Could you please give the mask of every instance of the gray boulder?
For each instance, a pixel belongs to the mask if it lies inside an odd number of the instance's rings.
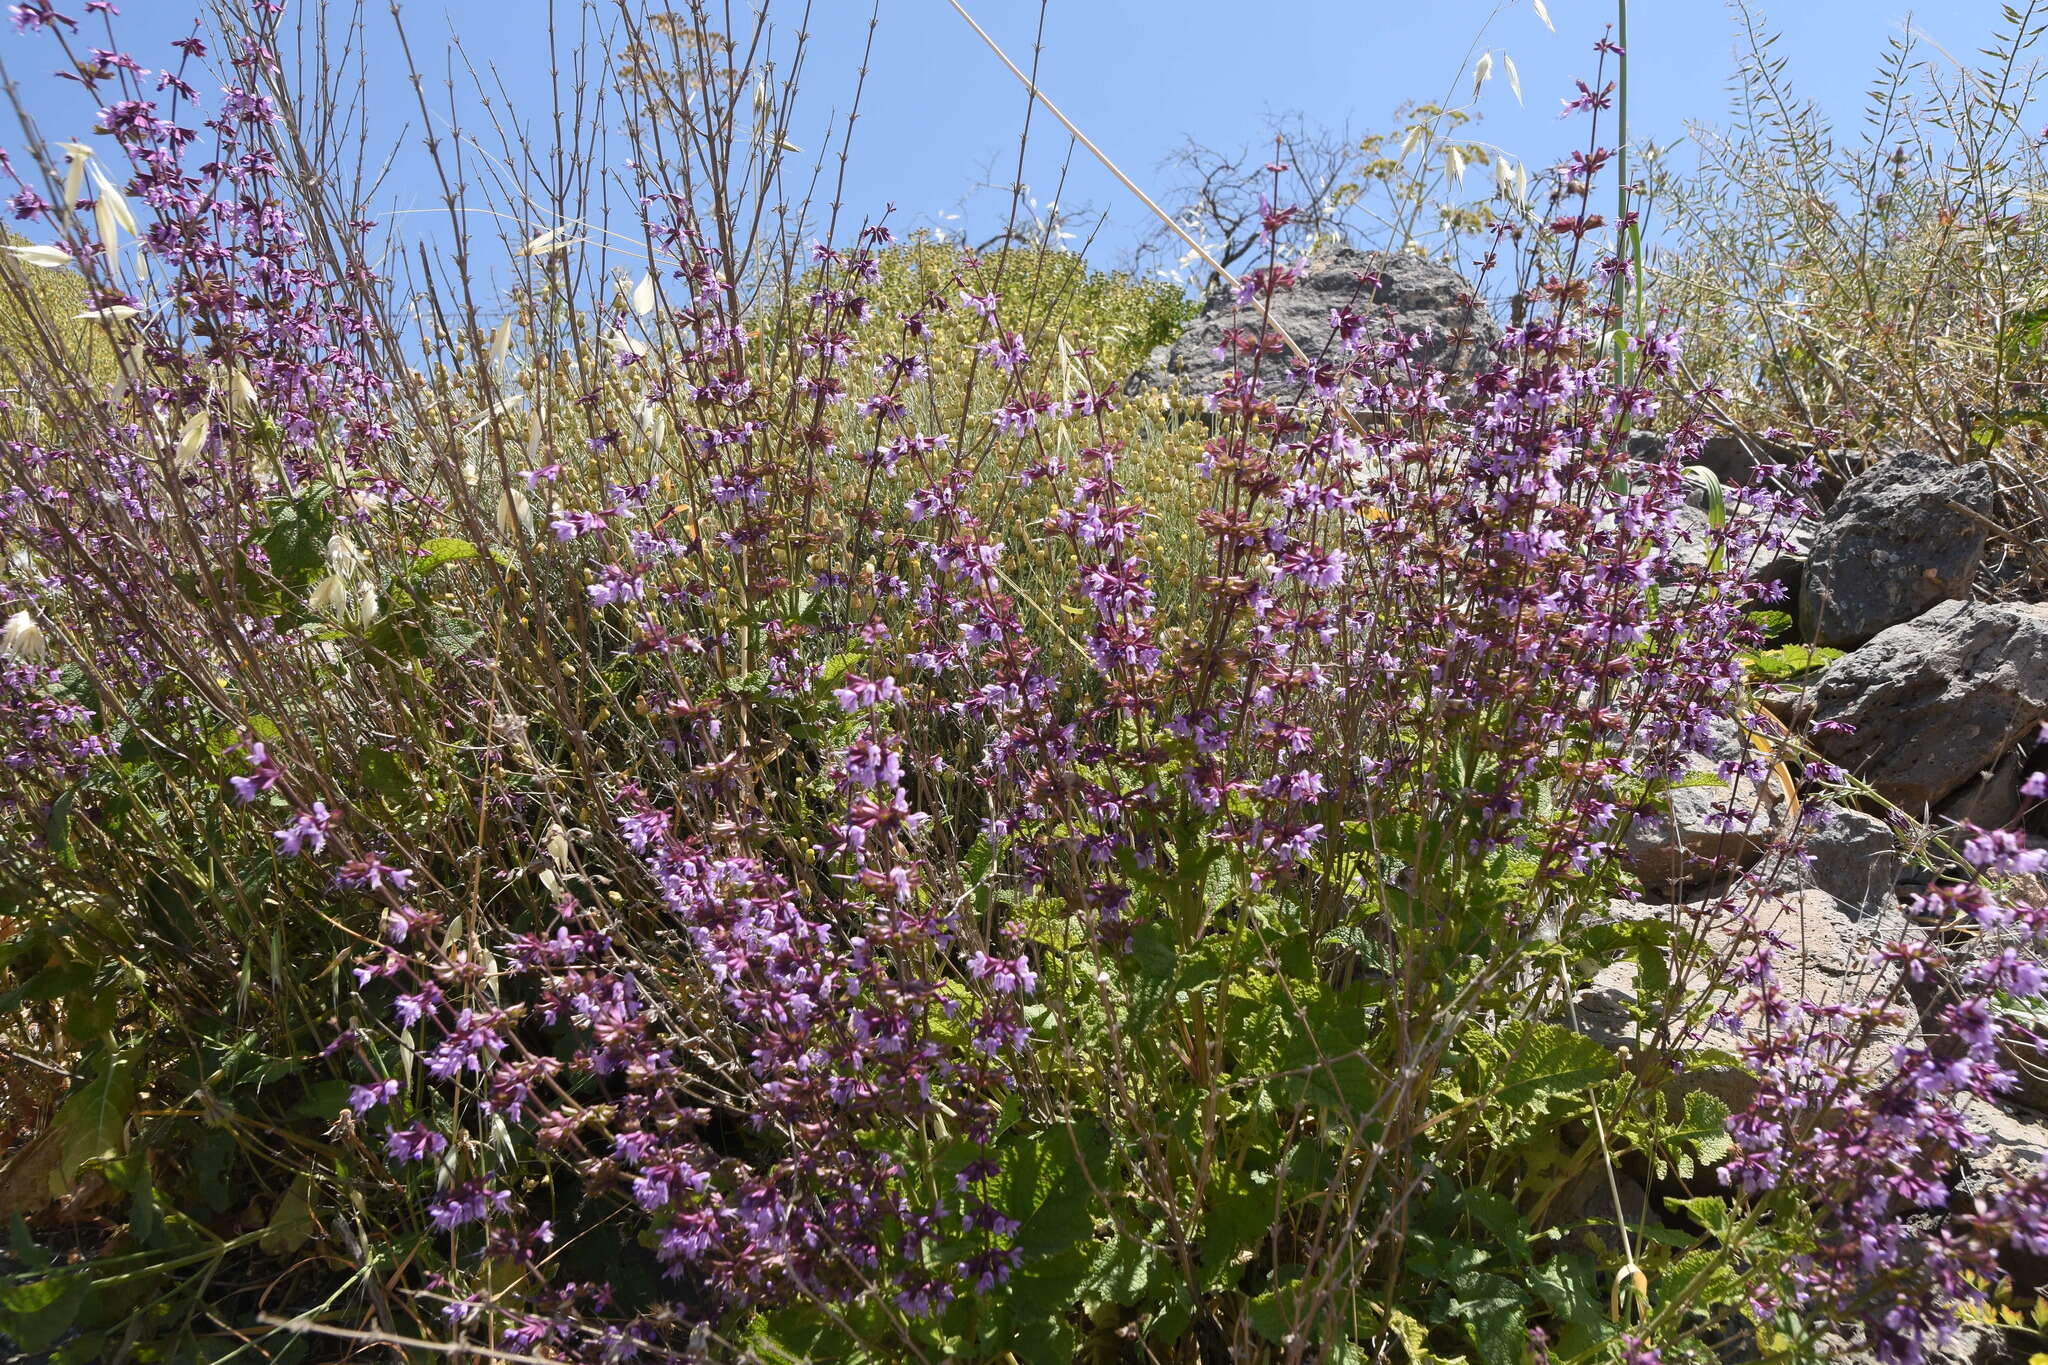
[[[1446,265],[1408,253],[1379,253],[1338,246],[1316,253],[1306,264],[1298,282],[1273,296],[1270,317],[1273,328],[1293,339],[1311,360],[1344,356],[1332,334],[1332,311],[1344,307],[1359,316],[1375,339],[1387,325],[1427,338],[1421,356],[1444,368],[1473,374],[1485,366],[1501,330],[1466,281]],[[1215,353],[1233,327],[1254,338],[1262,331],[1260,303],[1239,305],[1227,290],[1212,294],[1199,314],[1173,343],[1156,348],[1127,386],[1128,392],[1158,385],[1196,396],[1214,391],[1227,371],[1240,366]],[[1259,373],[1270,381],[1284,380],[1295,361],[1283,348],[1259,362]]]
[[[1938,454],[1903,451],[1853,479],[1827,512],[1814,541],[1799,601],[1799,626],[1808,639],[1825,646],[1852,648],[1942,602],[1966,598],[1983,557],[1987,536],[1985,524],[1969,513],[1991,514],[1995,493],[1991,469],[1985,464],[1957,466]]]
[[[1740,486],[1755,483],[1760,466],[1767,471],[1783,466],[1795,465],[1809,453],[1805,448],[1747,433],[1730,431],[1710,437],[1702,443],[1694,462],[1712,471],[1724,484]]]
[[[1969,824],[1988,829],[2006,828],[2017,823],[2024,805],[2020,787],[2025,775],[2025,755],[2019,748],[2007,750],[1993,768],[1977,775],[1939,805],[1934,812],[1938,820],[1955,825]]]
[[[1851,810],[1818,811],[1810,809],[1802,818],[1799,843],[1802,851],[1769,860],[1755,872],[1765,892],[1823,891],[1834,897],[1851,917],[1889,919],[1898,913],[1896,888],[1904,865],[1891,827],[1878,817]]]
[[[2048,716],[2048,606],[1948,601],[1910,621],[1887,629],[1861,648],[1831,663],[1812,690],[1813,745],[1823,756],[1869,782],[1879,794],[1918,817],[1986,770],[1994,768],[2006,750]]]

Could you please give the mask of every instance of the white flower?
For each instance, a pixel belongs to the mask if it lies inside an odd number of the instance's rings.
[[[0,655],[25,663],[32,663],[44,658],[48,648],[47,634],[31,612],[25,609],[13,613],[0,628]]]

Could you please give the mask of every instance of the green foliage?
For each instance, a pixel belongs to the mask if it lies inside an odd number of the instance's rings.
[[[1005,300],[1006,315],[1040,354],[1059,352],[1073,388],[1104,379],[1117,385],[1142,363],[1152,348],[1171,341],[1197,305],[1171,283],[1094,269],[1076,253],[1044,247],[1013,247],[975,255],[959,245],[918,237],[880,256],[881,278],[869,289],[873,321],[881,336],[895,329],[898,315],[921,306],[934,293],[956,307],[962,283],[979,292],[998,288]]]
[[[1020,1264],[1011,1283],[929,1327],[873,1324],[874,1340],[905,1330],[918,1349],[968,1361],[1101,1359],[1129,1340],[1166,1356],[1206,1343],[1259,1355],[1311,1339],[1332,1359],[1368,1360],[1394,1340],[1411,1360],[1518,1365],[1533,1325],[1573,1356],[1602,1351],[1630,1319],[1606,1289],[1624,1275],[1643,1275],[1643,1307],[1671,1299],[1696,1316],[1726,1313],[1744,1292],[1728,1256],[1747,1236],[1720,1197],[1671,1196],[1695,1226],[1640,1215],[1618,1241],[1606,1173],[1635,1169],[1663,1190],[1714,1189],[1707,1172],[1728,1154],[1727,1107],[1707,1092],[1632,1072],[1608,1045],[1532,1013],[1516,998],[1579,959],[1638,958],[1652,1009],[1673,1000],[1665,924],[1574,919],[1557,942],[1525,942],[1513,958],[1476,949],[1526,875],[1510,857],[1466,865],[1450,896],[1467,909],[1428,924],[1409,948],[1435,942],[1428,971],[1389,974],[1395,925],[1368,912],[1317,935],[1281,901],[1248,888],[1212,848],[1138,881],[1147,890],[1128,951],[1090,943],[1024,893],[984,883],[985,905],[1041,927],[1046,952],[1034,1029],[1050,1041],[1043,1095],[1073,1106],[1063,1118],[1027,1096],[1000,1142],[995,1204],[1019,1225]],[[872,1358],[804,1316],[778,1313],[755,1323],[756,1338],[818,1360]],[[1298,1251],[1333,1221],[1366,1220],[1304,1265]],[[1414,1030],[1409,1042],[1383,1026],[1398,1005]],[[965,1156],[925,1158],[942,1182]],[[1376,843],[1361,830],[1350,847],[1363,860]]]
[[[0,384],[35,401],[40,386],[30,382],[38,364],[56,366],[68,371],[82,389],[64,397],[77,404],[95,400],[89,388],[109,382],[116,372],[113,353],[101,328],[77,315],[93,306],[86,281],[72,269],[39,267],[23,263],[11,253],[0,250]],[[28,239],[0,229],[0,247],[27,245]]]
[[[1836,648],[1803,644],[1790,644],[1775,648],[1747,653],[1743,656],[1745,666],[1752,677],[1772,682],[1787,682],[1797,680],[1819,671],[1846,652]]]

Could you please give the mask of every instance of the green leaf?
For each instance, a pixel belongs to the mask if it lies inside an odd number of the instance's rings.
[[[25,1353],[48,1351],[71,1327],[86,1296],[90,1282],[85,1272],[73,1271],[0,1286],[0,1331]]]
[[[1786,612],[1774,610],[1760,610],[1745,613],[1746,619],[1757,625],[1767,639],[1783,635],[1791,631],[1795,624],[1792,616]]]
[[[1531,1233],[1527,1223],[1510,1200],[1490,1190],[1474,1188],[1463,1191],[1458,1198],[1458,1208],[1491,1235],[1496,1245],[1514,1261],[1525,1264],[1530,1260],[1529,1244]]]
[[[0,1014],[11,1013],[24,1003],[49,1001],[62,998],[93,983],[97,972],[95,964],[68,959],[38,971],[13,990],[0,995]]]
[[[51,802],[45,826],[45,838],[51,851],[65,868],[75,871],[82,866],[71,841],[71,818],[79,788],[74,786],[68,788]]]
[[[137,1095],[137,1055],[133,1044],[106,1057],[95,1077],[70,1093],[52,1125],[64,1135],[55,1179],[65,1188],[52,1190],[60,1194],[76,1182],[85,1165],[117,1156],[125,1149],[127,1123]]]
[[[49,1365],[101,1365],[108,1357],[108,1342],[106,1332],[93,1332],[72,1337],[51,1351],[47,1358]],[[272,1361],[281,1361],[282,1355],[272,1357]],[[302,1342],[310,1338],[298,1338]]]
[[[1689,1297],[1695,1309],[1711,1312],[1715,1307],[1740,1303],[1746,1297],[1743,1279],[1727,1256],[1708,1249],[1702,1249],[1679,1258],[1660,1277],[1659,1298],[1665,1302]]]
[[[1588,1258],[1575,1254],[1561,1254],[1532,1269],[1527,1276],[1528,1283],[1552,1314],[1564,1322],[1589,1329],[1598,1329],[1605,1322],[1603,1301],[1597,1288],[1595,1268]]]
[[[1051,1316],[1042,1310],[1021,1315],[1007,1338],[1003,1343],[1022,1365],[1070,1365],[1075,1356],[1078,1344],[1074,1330],[1064,1318]]]
[[[419,555],[407,570],[408,577],[421,578],[448,564],[475,559],[479,554],[478,547],[466,540],[449,537],[440,537],[427,540],[421,545]]]
[[[312,1185],[310,1174],[300,1174],[280,1199],[259,1241],[260,1249],[271,1256],[285,1256],[296,1250],[312,1238],[318,1227],[311,1206]]]
[[[1145,1339],[1149,1342],[1167,1345],[1180,1341],[1192,1320],[1196,1301],[1185,1283],[1175,1282],[1171,1286],[1165,1304],[1150,1315],[1144,1323]]]
[[[1710,1234],[1725,1239],[1733,1229],[1733,1217],[1725,1198],[1717,1196],[1702,1196],[1689,1198],[1667,1197],[1664,1202],[1671,1209],[1688,1215]]]
[[[1605,1047],[1577,1033],[1542,1021],[1512,1021],[1499,1029],[1498,1038],[1508,1053],[1498,1100],[1509,1107],[1518,1108],[1563,1095],[1578,1095],[1587,1088],[1618,1073],[1618,1064]]]
[[[1251,1299],[1246,1317],[1255,1330],[1268,1341],[1276,1345],[1286,1345],[1291,1338],[1302,1335],[1309,1325],[1300,1321],[1303,1288],[1298,1279],[1291,1279]]]
[[[1389,1325],[1404,1348],[1409,1365],[1461,1365],[1463,1357],[1444,1358],[1434,1353],[1427,1346],[1428,1328],[1401,1309],[1393,1309],[1389,1315]]]
[[[1090,1129],[1060,1130],[1007,1139],[997,1151],[998,1174],[989,1180],[989,1203],[1020,1224],[1012,1243],[1027,1256],[1053,1254],[1088,1238],[1092,1231],[1091,1188],[1082,1160],[1101,1151],[1100,1134]]]
[[[1787,682],[1823,668],[1845,654],[1841,649],[1803,644],[1791,644],[1772,649],[1744,654],[1745,669],[1752,675],[1769,681]]]
[[[1684,1100],[1683,1127],[1671,1136],[1674,1141],[1689,1145],[1700,1161],[1709,1166],[1717,1165],[1729,1155],[1734,1147],[1727,1133],[1727,1121],[1731,1113],[1725,1102],[1702,1089],[1687,1092]]]
[[[1245,1272],[1239,1258],[1264,1241],[1276,1225],[1282,1201],[1279,1190],[1270,1179],[1262,1183],[1244,1168],[1224,1168],[1211,1185],[1200,1249],[1204,1290],[1215,1293],[1235,1284]]]
[[[1134,1034],[1143,1034],[1151,1029],[1172,991],[1177,959],[1171,931],[1166,926],[1156,923],[1142,928],[1134,937],[1130,961],[1134,971],[1126,986],[1125,1027]]]
[[[304,587],[326,571],[326,543],[331,531],[331,518],[325,513],[323,497],[316,494],[279,507],[271,524],[258,539],[270,572],[288,591]]]
[[[1097,1252],[1080,1287],[1083,1296],[1091,1300],[1112,1302],[1124,1306],[1135,1306],[1143,1297],[1151,1279],[1153,1256],[1151,1249],[1137,1241],[1114,1235]]]
[[[1527,1342],[1526,1296],[1514,1282],[1497,1275],[1474,1273],[1461,1276],[1452,1284],[1455,1293],[1449,1307],[1453,1317],[1462,1324],[1483,1365],[1520,1365]]]

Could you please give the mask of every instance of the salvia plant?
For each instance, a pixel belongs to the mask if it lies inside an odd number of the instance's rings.
[[[2048,1185],[2036,1170],[1997,1173],[1930,1234],[1999,1088],[2048,911],[2001,891],[2040,856],[1990,833],[1966,849],[1981,874],[1928,891],[1922,917],[1981,929],[1878,947],[1854,999],[1808,997],[1772,900],[1740,878],[1683,903],[1634,892],[1620,861],[1727,724],[1751,725],[1742,655],[1761,641],[1746,569],[1797,525],[1812,467],[1735,491],[1704,533],[1687,505],[1704,404],[1675,378],[1683,338],[1655,321],[1616,345],[1614,228],[1594,210],[1612,43],[1575,101],[1588,138],[1471,267],[1532,301],[1502,336],[1418,337],[1389,328],[1365,278],[1312,350],[1262,325],[1299,272],[1289,207],[1268,204],[1220,388],[1193,403],[1122,391],[1133,365],[1181,316],[1177,295],[1089,271],[1050,244],[979,255],[814,209],[789,165],[792,53],[707,11],[619,19],[642,78],[619,78],[623,132],[497,157],[494,166],[608,166],[624,217],[573,176],[507,192],[502,244],[466,236],[404,281],[374,265],[378,227],[327,170],[340,110],[296,86],[276,6],[232,7],[217,38],[129,56],[106,3],[13,5],[16,60],[60,61],[96,114],[90,142],[23,137],[5,164],[22,239],[0,281],[34,344],[11,348],[0,457],[0,921],[13,1227],[0,1333],[58,1361],[377,1358],[414,1349],[477,1359],[1667,1361],[1816,1356],[1837,1339],[1917,1362],[1998,1282],[2001,1249],[2048,1250]],[[1791,747],[1718,760],[1728,791],[1792,797]],[[1588,974],[1634,970],[1625,1039],[1583,1016]],[[1840,776],[1808,763],[1795,778],[1814,819]],[[484,201],[443,147],[451,210]],[[1669,431],[1662,455],[1630,455],[1630,432]]]

